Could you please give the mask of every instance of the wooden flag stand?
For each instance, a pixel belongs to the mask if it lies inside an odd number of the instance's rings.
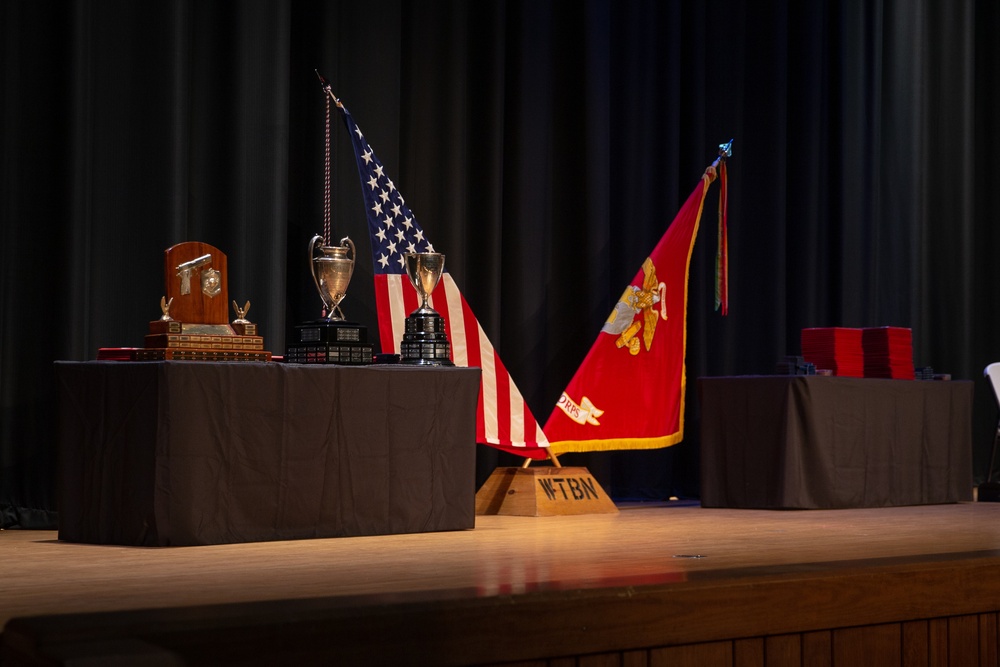
[[[522,467],[502,467],[495,470],[476,494],[476,515],[547,516],[618,513],[618,509],[585,467],[561,467],[555,455],[550,452],[549,457],[553,462],[553,467],[529,468],[531,459],[527,459]]]

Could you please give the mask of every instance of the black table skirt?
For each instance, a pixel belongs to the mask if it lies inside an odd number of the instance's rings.
[[[854,508],[946,503],[972,500],[972,381],[919,381],[808,376],[749,376],[698,378],[701,419],[701,505],[708,507],[751,508]]]
[[[189,545],[439,531],[473,528],[475,519],[475,426],[480,371],[476,368],[302,366],[273,363],[145,362],[57,362],[59,441],[58,484],[59,538],[70,541],[150,546]]]

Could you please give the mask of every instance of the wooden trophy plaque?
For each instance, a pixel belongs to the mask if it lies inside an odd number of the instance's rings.
[[[149,323],[149,332],[145,339],[145,347],[135,351],[133,358],[137,360],[236,361],[271,361],[271,353],[265,349],[262,336],[257,335],[257,326],[245,318],[250,305],[248,300],[243,308],[232,302],[238,316],[232,323],[228,322],[229,299],[226,254],[211,245],[199,242],[184,242],[166,249],[164,259],[165,296],[161,300],[162,318]]]

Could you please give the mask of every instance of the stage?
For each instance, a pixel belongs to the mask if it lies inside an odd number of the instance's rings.
[[[475,529],[449,532],[163,548],[85,545],[57,541],[55,531],[0,531],[0,620],[4,625],[3,664],[106,664],[111,656],[129,659],[119,664],[490,664],[517,662],[542,665],[581,664],[659,665],[822,664],[996,664],[1000,599],[1000,504],[978,503],[874,509],[787,511],[709,509],[682,503],[622,506],[619,514],[537,518],[478,516]]]

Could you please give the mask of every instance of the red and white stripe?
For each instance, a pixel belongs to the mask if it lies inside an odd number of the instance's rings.
[[[488,338],[450,275],[446,271],[431,297],[430,304],[446,320],[446,330],[452,349],[452,360],[456,366],[481,368],[482,372],[477,421],[477,441],[497,447],[521,456],[542,459],[547,458],[548,441]],[[419,306],[417,294],[407,278],[401,274],[375,274],[375,286],[381,345],[384,352],[399,353],[399,344],[404,333],[406,316]]]

